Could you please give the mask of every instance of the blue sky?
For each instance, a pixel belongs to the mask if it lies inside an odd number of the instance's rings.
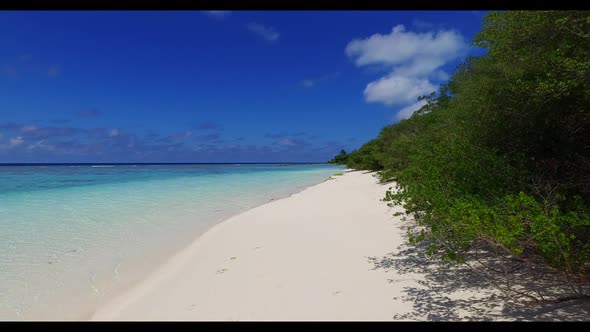
[[[0,162],[247,162],[326,161],[343,148],[349,152],[375,136],[383,126],[407,117],[419,106],[416,97],[436,89],[466,56],[484,52],[469,46],[485,12],[477,11],[253,11],[212,12],[198,11],[42,11],[15,12],[1,11],[0,16]]]

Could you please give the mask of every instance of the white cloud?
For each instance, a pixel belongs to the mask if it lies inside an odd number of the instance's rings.
[[[380,102],[390,106],[402,107],[399,117],[404,118],[407,114],[411,115],[415,107],[420,104],[417,100],[419,96],[428,95],[436,90],[439,82],[449,79],[449,75],[440,68],[449,62],[463,57],[469,48],[460,32],[452,30],[445,30],[422,32],[407,31],[404,25],[396,25],[389,34],[375,34],[364,39],[355,39],[347,44],[345,51],[358,67],[370,66],[378,66],[389,68],[389,74],[373,82],[368,83],[364,91],[365,101],[370,102]],[[421,28],[432,27],[425,22],[415,20],[414,25]]]
[[[423,106],[427,104],[427,100],[421,100],[419,101],[403,108],[395,115],[395,119],[400,120],[410,118],[414,112],[418,110]]]
[[[119,136],[120,133],[118,129],[112,129],[109,134],[110,137],[114,137]]]
[[[247,29],[253,33],[261,37],[270,42],[277,42],[280,36],[280,34],[276,29],[272,27],[268,27],[258,23],[257,23],[252,22],[247,24]]]
[[[364,95],[367,102],[380,102],[392,106],[401,106],[416,102],[418,97],[429,94],[437,89],[427,79],[420,79],[393,74],[368,84],[364,91]]]
[[[23,144],[24,142],[23,138],[20,136],[18,136],[18,137],[10,139],[8,145],[8,147],[14,147]]]
[[[356,57],[355,63],[359,66],[373,64],[402,65],[411,60],[424,57],[429,58],[437,58],[441,60],[446,61],[456,58],[466,47],[464,39],[458,32],[441,30],[435,34],[432,32],[416,33],[410,31],[406,32],[406,28],[402,25],[397,25],[392,30],[390,34],[385,35],[375,34],[365,39],[356,39],[352,41],[347,45],[346,50],[347,55],[351,57]]]
[[[204,11],[204,14],[213,18],[219,19],[223,19],[230,16],[231,15],[231,11],[221,10],[212,10],[208,11]]]
[[[443,81],[445,81],[449,79],[450,77],[450,75],[444,71],[442,70],[437,70],[431,74],[431,77],[436,80]]]

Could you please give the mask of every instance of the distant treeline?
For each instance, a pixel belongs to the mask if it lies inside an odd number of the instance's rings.
[[[511,256],[541,258],[545,263],[568,273],[588,280],[590,267],[590,11],[506,11],[489,13],[484,19],[482,30],[476,35],[473,44],[488,50],[483,56],[469,58],[457,68],[448,83],[441,86],[438,93],[423,97],[427,103],[410,118],[383,128],[377,137],[349,154],[343,151],[332,162],[345,164],[350,168],[378,171],[382,181],[394,180],[396,185],[385,197],[390,202],[403,205],[416,219],[418,226],[409,232],[412,243],[427,239],[431,253],[459,260],[476,244],[487,243]]]

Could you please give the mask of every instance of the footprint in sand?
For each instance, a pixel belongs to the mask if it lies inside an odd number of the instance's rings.
[[[221,269],[217,270],[216,274],[222,274],[226,272],[227,271],[229,270],[227,269],[223,268],[225,269]]]
[[[238,258],[236,257],[231,257],[230,260],[234,260]]]
[[[336,291],[331,294],[334,295],[334,296],[339,294],[342,292],[340,291]]]
[[[253,250],[258,250],[263,248],[261,247],[257,247],[253,248]]]

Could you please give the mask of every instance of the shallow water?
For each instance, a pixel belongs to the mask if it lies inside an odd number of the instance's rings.
[[[98,305],[145,276],[172,254],[188,244],[213,225],[230,216],[273,199],[286,196],[323,180],[341,170],[342,166],[324,165],[93,165],[39,166],[0,166],[0,320],[64,320],[88,318]]]

